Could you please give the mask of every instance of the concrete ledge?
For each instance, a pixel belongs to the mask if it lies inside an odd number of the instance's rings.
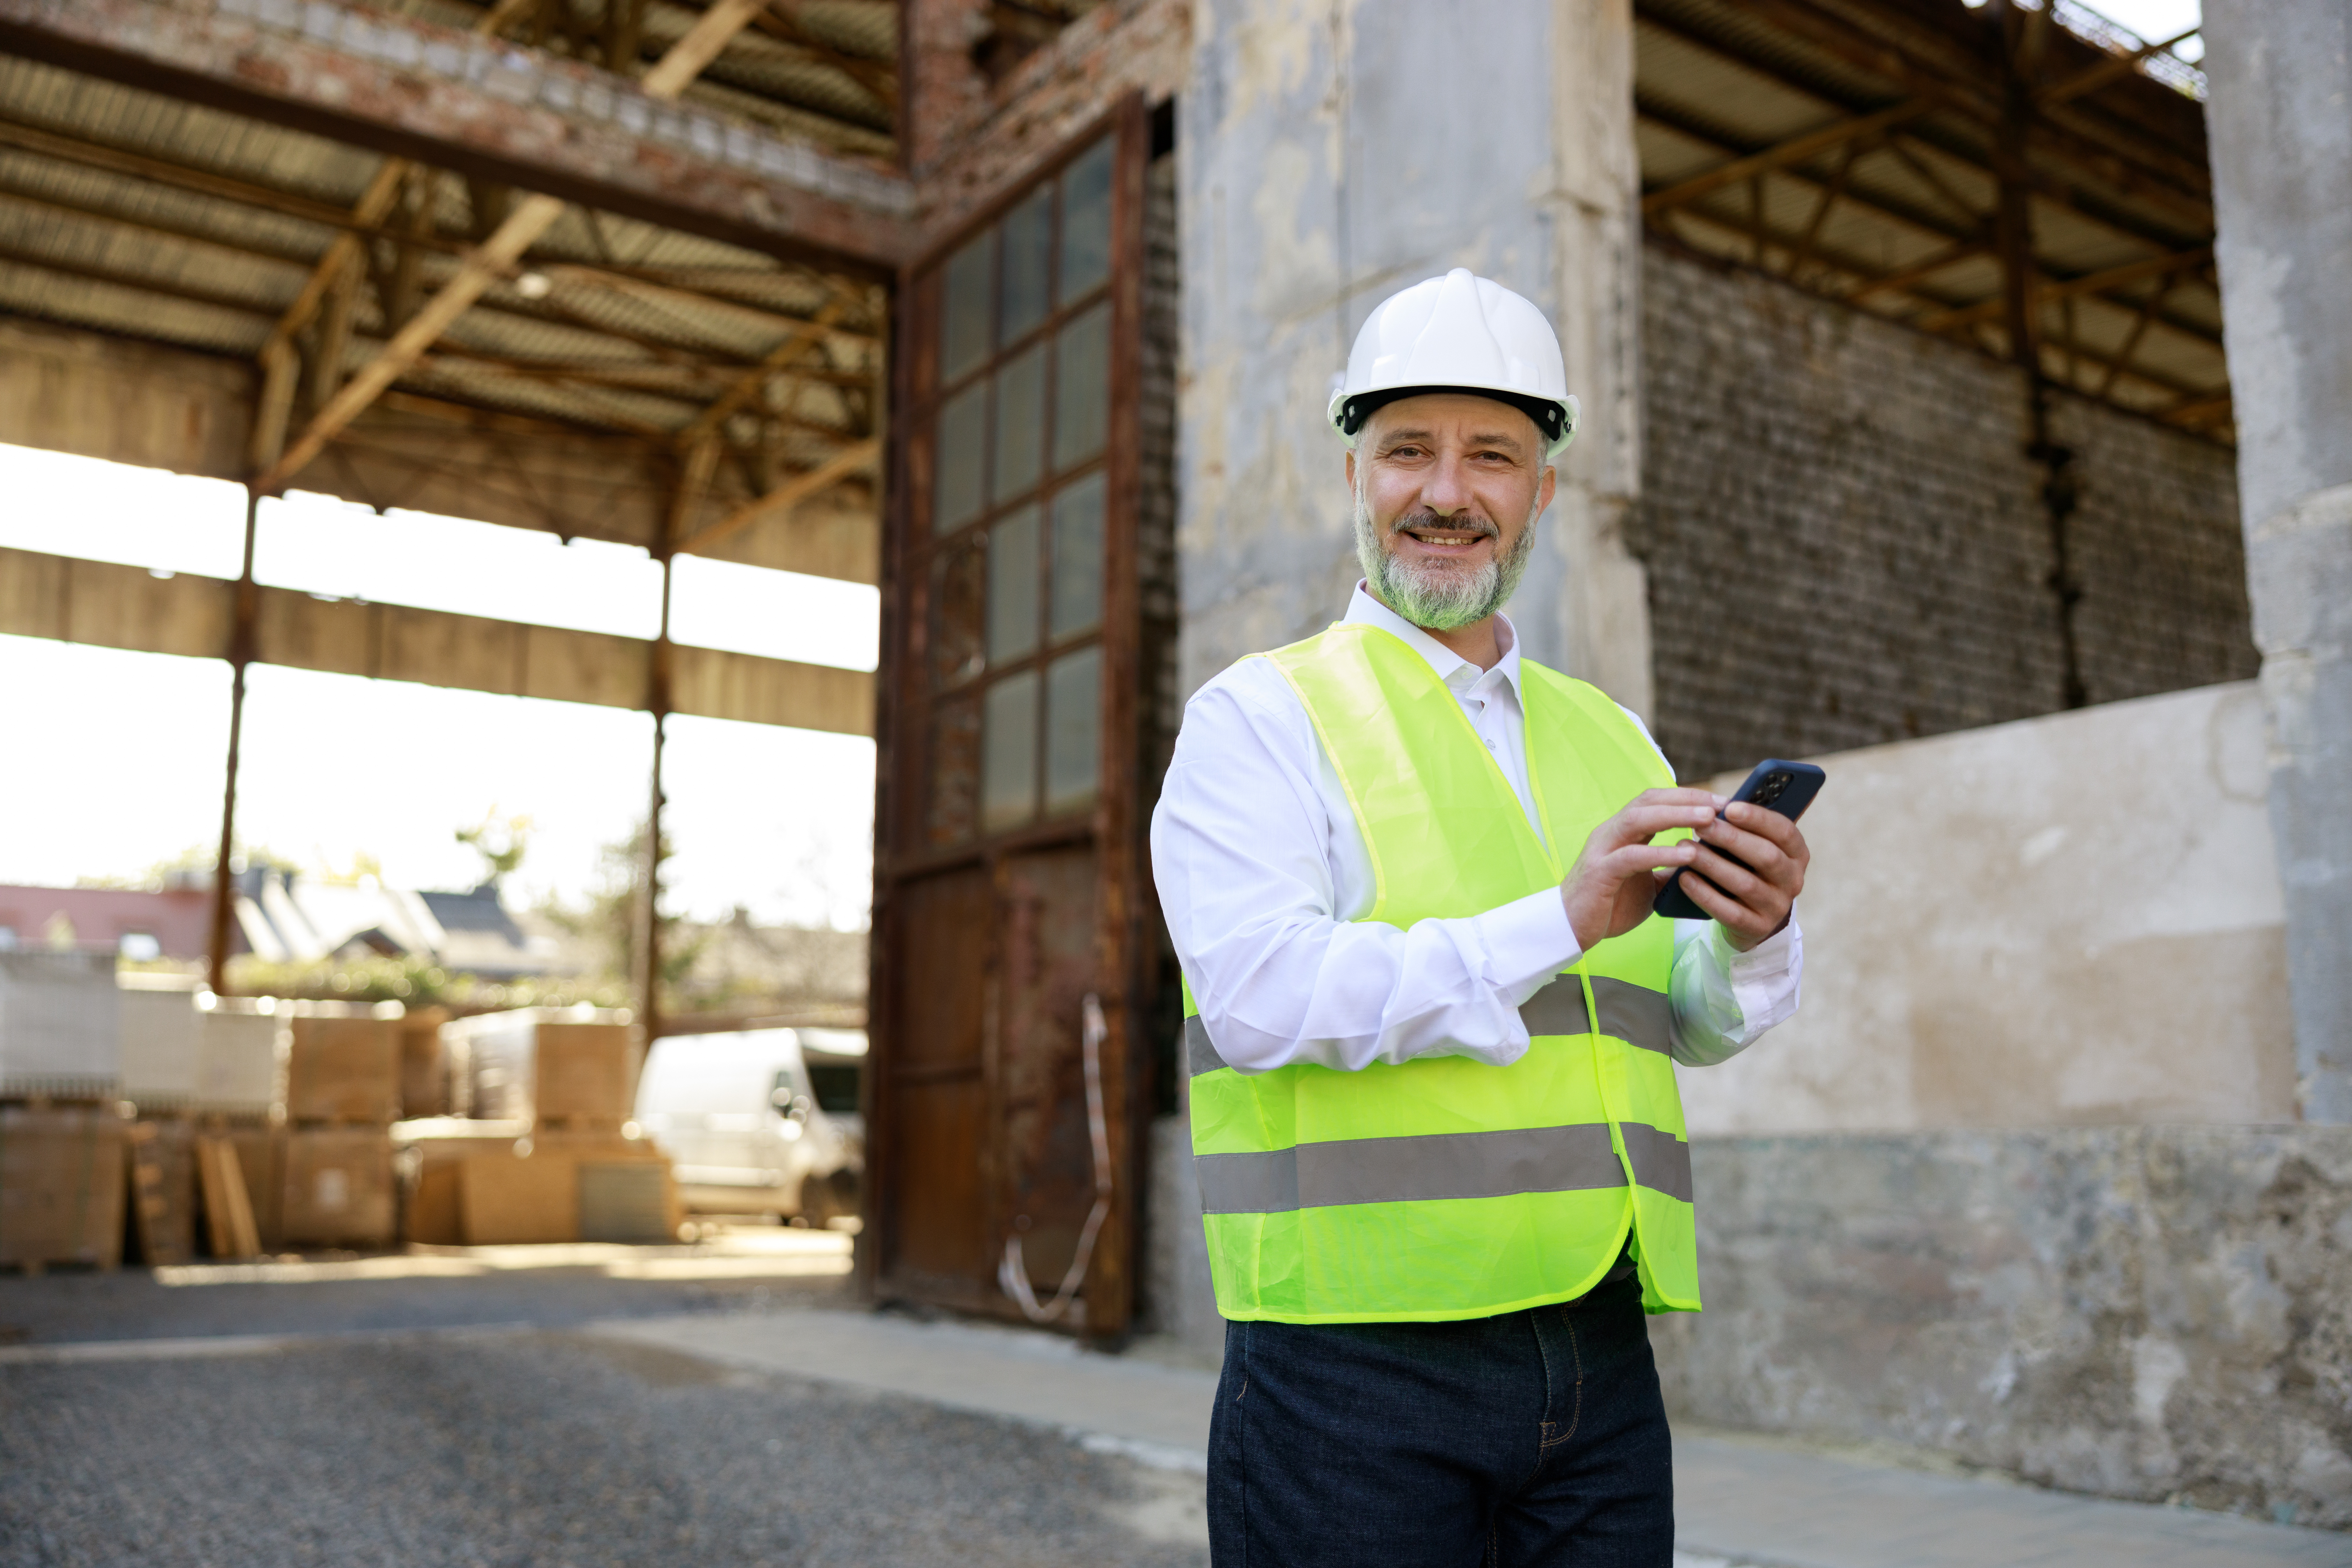
[[[1914,1446],[2066,1489],[2146,1501],[2179,1500],[2283,1522],[2352,1528],[2352,1127],[2109,1128],[1696,1140],[1693,1149],[1705,1313],[1653,1320],[1670,1407],[1679,1415],[1727,1426]]]

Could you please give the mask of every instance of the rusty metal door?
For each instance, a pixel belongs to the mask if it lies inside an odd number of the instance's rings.
[[[1073,143],[901,281],[885,561],[867,1165],[869,1195],[860,1268],[869,1294],[1021,1318],[1020,1286],[1049,1307],[1097,1223],[1076,1294],[1052,1321],[1096,1337],[1123,1332],[1134,1310],[1139,1184],[1149,1085],[1135,1004],[1150,955],[1142,941],[1137,537],[1144,184],[1150,121],[1139,100]],[[1099,1034],[1087,1042],[1088,998],[1099,1005]]]

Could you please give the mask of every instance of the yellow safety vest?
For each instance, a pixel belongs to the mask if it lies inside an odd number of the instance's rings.
[[[1192,1141],[1219,1310],[1227,1319],[1309,1322],[1463,1320],[1574,1299],[1594,1288],[1632,1242],[1647,1311],[1698,1310],[1688,1143],[1670,1051],[1673,922],[1654,916],[1627,934],[1601,942],[1523,1005],[1531,1049],[1507,1068],[1443,1057],[1346,1072],[1307,1063],[1245,1076],[1223,1064],[1185,987]],[[1345,789],[1371,859],[1376,894],[1367,919],[1406,928],[1423,919],[1469,917],[1557,885],[1591,830],[1641,791],[1674,781],[1637,726],[1595,688],[1522,660],[1528,778],[1545,832],[1539,842],[1501,768],[1427,661],[1388,631],[1343,623],[1267,656],[1299,697]]]

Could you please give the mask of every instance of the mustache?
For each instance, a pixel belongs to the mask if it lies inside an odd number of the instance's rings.
[[[1441,531],[1470,533],[1480,537],[1499,538],[1500,530],[1491,520],[1465,512],[1448,519],[1424,508],[1392,521],[1386,531],[1391,535],[1415,530]]]

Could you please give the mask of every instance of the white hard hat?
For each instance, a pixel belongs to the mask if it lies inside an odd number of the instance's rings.
[[[1355,340],[1344,379],[1336,384],[1327,416],[1351,450],[1365,420],[1379,405],[1413,393],[1458,390],[1495,397],[1525,411],[1549,438],[1544,458],[1555,460],[1574,437],[1580,412],[1578,400],[1566,392],[1564,359],[1550,323],[1532,302],[1497,283],[1458,268],[1391,295],[1373,310]]]

